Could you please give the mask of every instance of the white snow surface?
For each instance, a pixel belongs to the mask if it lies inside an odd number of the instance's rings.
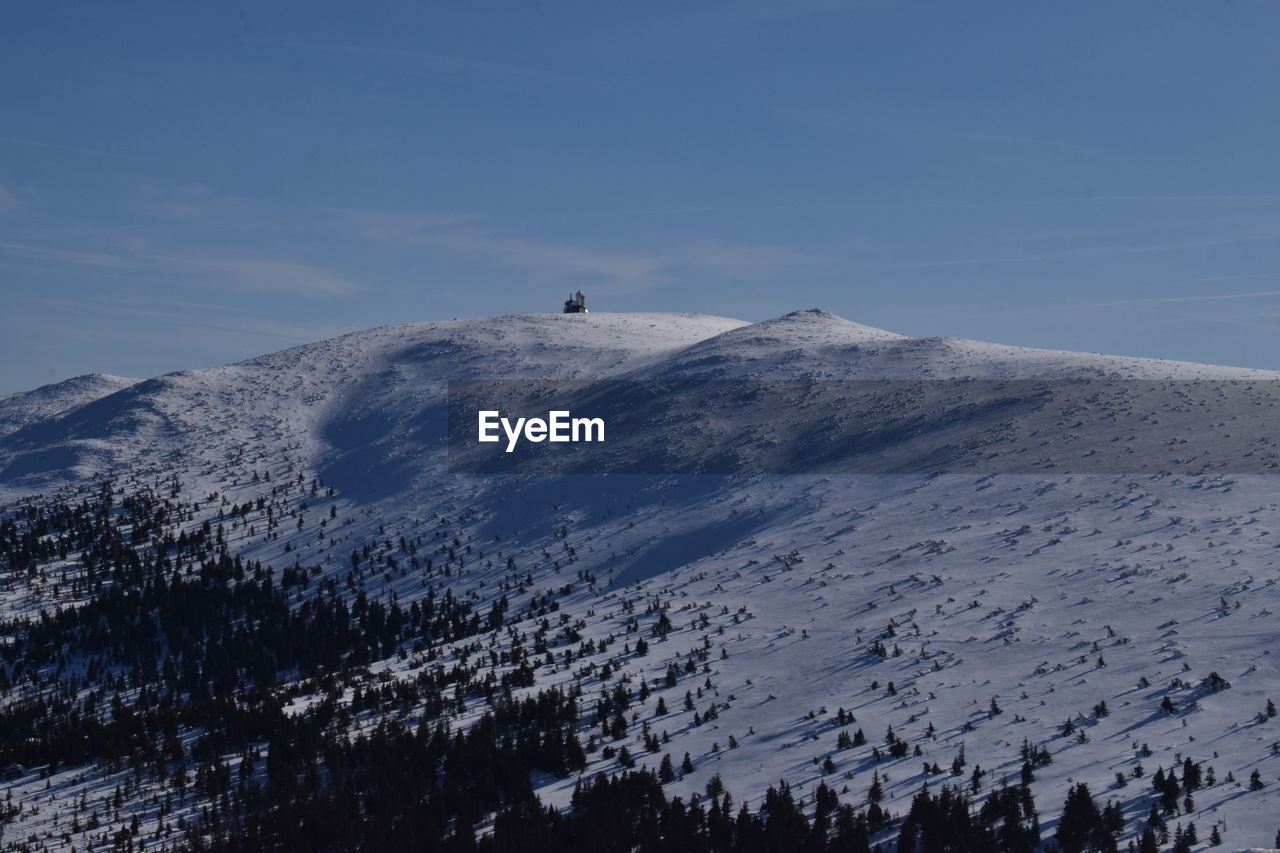
[[[136,383],[137,379],[96,373],[80,376],[25,392],[21,392],[0,397],[0,436],[6,435],[32,423],[49,419]]]
[[[1228,849],[1271,844],[1280,826],[1280,718],[1259,717],[1269,699],[1279,700],[1280,479],[1270,476],[884,476],[511,478],[450,475],[445,467],[443,406],[446,380],[478,378],[1087,378],[1280,380],[1277,372],[1002,346],[948,338],[910,339],[811,309],[760,323],[686,314],[527,315],[375,328],[213,369],[175,373],[140,382],[85,376],[83,399],[52,386],[1,400],[0,472],[0,499],[11,501],[111,478],[121,485],[178,477],[189,495],[216,492],[241,503],[264,491],[254,474],[316,477],[336,491],[337,522],[318,538],[315,522],[275,540],[232,531],[240,554],[280,566],[299,561],[337,574],[353,547],[436,530],[441,520],[478,555],[455,583],[483,609],[497,594],[509,555],[535,582],[511,603],[516,614],[532,595],[575,584],[560,605],[591,639],[619,638],[605,653],[539,669],[534,690],[571,682],[588,662],[618,664],[614,677],[660,683],[668,663],[707,642],[714,651],[707,669],[656,692],[640,711],[677,764],[688,751],[697,770],[668,789],[688,798],[718,772],[738,802],[756,800],[781,778],[806,795],[824,778],[857,806],[877,770],[885,783],[887,808],[901,815],[922,784],[966,783],[975,764],[989,772],[984,790],[1018,776],[1023,739],[1053,752],[1033,787],[1048,840],[1070,782],[1087,781],[1099,804],[1117,798],[1126,808],[1126,842],[1140,831],[1151,800],[1150,774],[1188,756],[1215,769],[1217,783],[1195,793],[1194,813],[1169,822],[1196,821],[1203,848],[1215,823]],[[422,580],[404,573],[366,581],[369,596],[396,593],[403,605],[426,593]],[[12,614],[55,605],[47,591],[9,585],[0,607]],[[84,768],[55,779],[55,796],[76,797],[88,786],[114,784]],[[622,654],[629,601],[651,646],[648,656]],[[20,817],[14,838],[56,831],[58,808]],[[662,601],[677,629],[661,642],[649,635],[648,601]],[[874,763],[889,727],[923,753]],[[373,666],[377,677],[413,678],[412,655]],[[45,803],[44,781],[29,777],[11,785],[15,798]],[[575,780],[539,780],[546,800],[566,805]],[[657,767],[634,724],[625,742],[642,763]],[[698,725],[682,707],[688,689],[701,716],[716,702],[717,718]],[[842,729],[865,731],[867,746],[835,750]],[[963,744],[968,762],[964,777],[951,777],[949,766]],[[587,773],[620,769],[596,750]],[[1214,671],[1232,686],[1214,694],[1201,685]],[[589,702],[605,684],[591,674],[583,682]],[[835,726],[838,707],[857,716],[854,724]],[[1250,792],[1246,781],[1256,769],[1267,787]],[[1059,733],[1068,718],[1088,741]],[[661,695],[670,713],[656,720],[651,709]],[[1158,707],[1167,694],[1179,710],[1167,716]],[[943,776],[923,775],[925,762],[941,765]],[[890,653],[883,660],[869,650],[879,639]],[[824,776],[819,763],[829,755],[837,773]],[[568,542],[577,556],[556,570]]]

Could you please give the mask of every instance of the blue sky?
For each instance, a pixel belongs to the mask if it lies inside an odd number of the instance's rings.
[[[376,324],[557,309],[571,287],[587,289],[593,310],[702,312],[758,320],[814,305],[895,332],[1280,368],[1280,65],[1275,48],[1280,6],[1269,0],[1182,3],[875,0],[599,3],[310,3],[257,4],[79,3],[12,4],[0,29],[0,394],[92,371],[141,376],[217,364]]]

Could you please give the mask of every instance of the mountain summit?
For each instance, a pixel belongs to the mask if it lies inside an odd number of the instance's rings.
[[[0,400],[0,495],[40,490],[166,455],[175,471],[191,477],[252,445],[267,458],[287,447],[302,454],[308,467],[338,476],[355,466],[354,479],[404,455],[418,457],[439,448],[443,426],[438,417],[448,380],[750,379],[754,380],[979,379],[1092,379],[1213,380],[1277,379],[1280,373],[1156,360],[1028,349],[945,338],[916,339],[857,324],[816,308],[757,323],[691,314],[540,314],[379,327],[215,368],[173,373],[140,382],[95,374]],[[367,483],[352,481],[346,485],[365,490]]]

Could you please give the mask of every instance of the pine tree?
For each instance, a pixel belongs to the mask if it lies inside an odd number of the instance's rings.
[[[1114,836],[1108,828],[1085,783],[1079,783],[1070,790],[1067,796],[1055,838],[1064,853],[1082,853],[1086,850],[1115,850]]]
[[[714,799],[725,792],[725,788],[721,776],[717,773],[712,776],[707,782],[705,787],[705,791],[708,797]]]

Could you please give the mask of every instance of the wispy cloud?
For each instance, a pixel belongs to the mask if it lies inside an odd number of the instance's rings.
[[[612,286],[629,289],[656,283],[663,265],[659,257],[651,253],[610,251],[576,247],[532,238],[503,236],[474,229],[453,228],[428,233],[426,242],[443,249],[495,259],[526,269],[538,276],[550,278],[583,273],[603,276]]]
[[[544,280],[584,274],[600,276],[608,286],[620,289],[632,289],[657,283],[664,260],[656,253],[641,251],[622,251],[575,245],[533,237],[502,234],[483,227],[476,216],[443,212],[402,213],[379,211],[334,209],[335,224],[361,239],[393,245],[414,246],[519,268],[524,273]]]
[[[1102,149],[1073,140],[1015,131],[1008,125],[1000,123],[980,123],[970,120],[903,118],[869,120],[862,116],[832,108],[799,107],[787,104],[770,107],[774,111],[790,120],[844,133],[857,138],[873,138],[931,145],[943,142],[989,149],[1011,150],[1021,148],[1030,151],[1037,149],[1083,155],[1099,154]],[[996,203],[985,199],[973,203],[988,205]]]
[[[1044,147],[1063,150],[1081,154],[1097,153],[1098,149],[1068,141],[1044,137],[981,131],[960,131],[953,134],[956,139],[982,145]]]
[[[61,143],[44,140],[10,136],[0,136],[0,144],[60,152],[80,154],[103,157],[119,158],[125,156],[116,153],[88,146]]]
[[[803,16],[816,14],[857,12],[872,9],[899,5],[905,0],[750,0],[750,2],[734,3],[729,5],[738,7],[747,13],[759,18],[768,19]]]
[[[14,306],[29,305],[37,309],[31,314],[30,321],[38,324],[56,316],[58,334],[42,345],[43,349],[56,349],[88,343],[114,342],[136,344],[140,336],[149,344],[191,345],[193,332],[199,332],[198,344],[204,348],[256,353],[270,346],[287,346],[329,338],[347,332],[351,328],[326,324],[307,324],[287,323],[256,315],[249,315],[220,306],[126,297],[110,297],[72,300],[46,297],[18,296],[13,299]],[[105,314],[137,322],[124,325],[99,322]]]
[[[0,243],[0,256],[7,255],[52,266],[69,265],[108,270],[133,270],[154,274],[195,277],[209,287],[322,296],[348,296],[356,289],[350,281],[337,273],[307,264],[272,258],[222,257],[193,254],[158,253],[143,250],[112,252],[102,252],[39,246],[21,243]]]
[[[907,0],[728,0],[728,2],[708,4],[685,4],[677,6],[666,17],[668,26],[683,32],[715,28],[716,34],[724,34],[727,22],[740,21],[750,26],[767,26],[781,20],[823,15],[851,14],[900,5]]]
[[[1109,194],[1103,195],[1089,194],[1074,200],[1086,202],[1096,202],[1181,203],[1203,205],[1244,206],[1268,206],[1280,204],[1280,195],[1272,194],[1193,194],[1137,195]]]
[[[1273,230],[1264,234],[1244,235],[1157,244],[1143,244],[1066,249],[1058,251],[1020,255],[977,257],[918,261],[904,264],[909,267],[922,268],[1013,264],[1080,257],[1171,252],[1273,240],[1277,237]]]
[[[19,200],[14,194],[3,186],[0,186],[0,213],[4,213],[13,210],[19,206]]]
[[[794,248],[752,241],[690,237],[648,238],[640,245],[607,245],[503,231],[472,213],[444,211],[395,211],[324,207],[307,210],[309,239],[366,248],[380,244],[419,252],[416,264],[462,261],[471,266],[508,268],[527,281],[578,284],[590,281],[595,289],[618,295],[707,276],[760,279],[821,260]],[[328,297],[348,296],[361,289],[341,273],[286,257],[223,253],[208,245],[173,246],[173,228],[168,224],[143,230],[103,228],[78,234],[74,241],[49,239],[0,242],[0,264],[23,263],[23,268],[80,267],[100,272],[195,282],[212,290],[246,290]],[[178,231],[206,232],[237,221],[240,214],[271,232],[274,214],[251,200],[229,197],[199,185],[139,188],[143,202],[154,215],[180,224]],[[291,223],[283,219],[275,225],[287,234]]]
[[[245,289],[305,295],[341,296],[353,294],[355,288],[347,279],[335,273],[311,265],[272,259],[236,258],[182,257],[154,255],[149,257],[158,264],[192,272],[205,278],[216,285]]]
[[[478,216],[436,212],[401,214],[374,211],[336,210],[342,226],[366,239],[392,244],[416,246],[511,266],[537,278],[553,279],[586,275],[596,276],[613,292],[632,291],[662,284],[683,272],[698,271],[738,277],[768,275],[790,266],[816,261],[814,256],[783,246],[734,240],[691,238],[670,240],[641,248],[622,249],[580,245],[534,237],[498,233],[483,226]]]
[[[138,183],[132,188],[141,197],[138,203],[142,212],[162,219],[186,223],[211,224],[231,221],[244,222],[247,218],[258,222],[265,216],[260,206],[245,199],[217,192],[201,184],[185,184],[175,185],[147,181]]]
[[[1216,294],[1199,294],[1175,296],[1138,298],[1131,299],[1104,301],[1098,301],[1087,303],[1092,307],[1128,306],[1227,301],[1280,297],[1280,290],[1271,290],[1240,293]]]
[[[68,264],[89,267],[112,269],[138,267],[138,260],[114,254],[73,249],[47,247],[15,242],[0,243],[0,254],[44,263],[50,265],[61,265]]]
[[[470,225],[478,223],[481,218],[473,214],[435,211],[404,213],[373,210],[330,207],[319,210],[328,221],[329,226],[344,233],[356,235],[364,239],[386,244],[421,244],[429,242],[433,233],[445,228]]]
[[[673,254],[672,261],[696,269],[737,277],[769,275],[803,264],[809,264],[822,260],[815,255],[788,247],[770,244],[725,240],[696,239],[691,241]]]
[[[524,80],[538,83],[588,85],[594,88],[617,85],[596,75],[569,73],[546,68],[488,59],[482,59],[423,49],[413,50],[356,44],[327,42],[313,42],[271,38],[263,38],[254,40],[277,47],[294,48],[383,61],[383,67],[395,72],[412,76],[431,76],[447,73],[481,74],[501,78]]]

